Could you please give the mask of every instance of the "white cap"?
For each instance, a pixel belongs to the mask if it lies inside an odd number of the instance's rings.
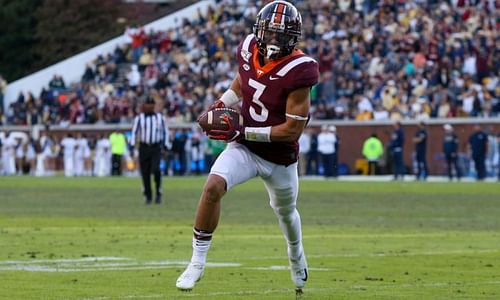
[[[453,129],[453,127],[449,124],[444,124],[443,126],[444,130],[448,131],[452,131]]]
[[[330,125],[329,127],[328,125],[328,130],[334,132],[336,132],[336,126],[332,125]]]

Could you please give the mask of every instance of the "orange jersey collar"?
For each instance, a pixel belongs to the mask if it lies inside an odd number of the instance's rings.
[[[297,49],[294,49],[291,54],[288,55],[276,60],[272,60],[263,66],[261,66],[259,61],[258,54],[259,56],[257,44],[255,44],[252,50],[253,57],[252,62],[256,72],[257,78],[259,78],[266,74],[279,65],[284,61],[292,57],[298,56],[304,54],[301,50]]]

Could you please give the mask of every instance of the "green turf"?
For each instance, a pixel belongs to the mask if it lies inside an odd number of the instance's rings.
[[[222,267],[208,266],[204,277],[191,293],[176,291],[175,281],[191,254],[191,230],[195,208],[204,178],[164,178],[165,205],[146,207],[141,201],[139,178],[50,178],[0,177],[0,299],[296,299],[287,267],[285,244],[261,182],[254,180],[236,188],[223,199],[223,213],[209,256],[209,262],[230,264]],[[301,181],[299,205],[303,223],[304,242],[311,270],[310,277],[303,299],[500,299],[500,185],[493,183],[379,183],[316,181]]]

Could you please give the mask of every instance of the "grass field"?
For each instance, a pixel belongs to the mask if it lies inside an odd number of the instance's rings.
[[[251,181],[231,191],[223,200],[222,218],[215,236],[204,277],[192,292],[177,291],[174,282],[191,256],[191,230],[195,208],[204,178],[164,178],[165,204],[160,206],[143,206],[138,178],[52,178],[0,177],[0,299],[296,299],[287,267],[285,244],[273,213],[268,206],[267,194],[260,180]],[[381,183],[314,181],[301,181],[299,208],[303,221],[304,243],[310,266],[310,280],[301,299],[500,299],[500,185],[495,183]]]

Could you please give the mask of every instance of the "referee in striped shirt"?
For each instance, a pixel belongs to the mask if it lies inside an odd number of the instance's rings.
[[[162,150],[168,149],[170,145],[169,136],[169,132],[166,120],[161,113],[154,113],[155,103],[154,98],[148,97],[143,106],[143,112],[135,117],[132,132],[130,144],[134,147],[137,139],[139,143],[139,161],[145,199],[146,204],[152,204],[151,174],[154,175],[156,190],[155,204],[160,204],[162,199],[160,161]]]

